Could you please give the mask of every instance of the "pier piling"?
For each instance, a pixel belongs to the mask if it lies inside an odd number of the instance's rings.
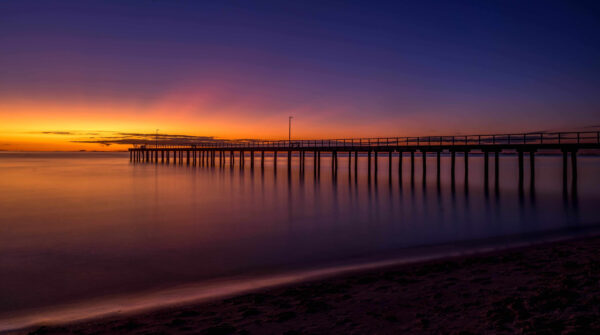
[[[578,151],[575,150],[571,151],[571,156],[572,180],[572,184],[575,185],[576,185],[577,181],[577,152]]]
[[[484,186],[486,190],[488,188],[489,176],[489,154],[488,150],[483,152],[484,156]]]
[[[533,150],[529,152],[530,172],[530,189],[532,190],[534,189],[535,181],[535,150],[534,152]]]
[[[523,172],[524,174],[523,167],[523,151],[518,150],[518,180],[519,190],[523,191],[522,190],[523,186],[523,177],[524,179]]]
[[[278,151],[287,151],[288,161],[288,170],[291,170],[293,152],[298,151],[300,173],[304,174],[306,151],[313,153],[313,168],[317,177],[320,173],[320,160],[321,152],[330,152],[332,156],[332,171],[337,174],[338,162],[338,152],[347,152],[349,179],[352,174],[352,163],[354,163],[354,175],[356,180],[358,173],[358,153],[366,151],[368,177],[371,181],[372,168],[378,176],[379,152],[387,152],[388,160],[388,177],[392,180],[393,153],[398,151],[398,177],[401,184],[403,175],[403,152],[410,151],[411,186],[415,175],[415,151],[419,151],[422,156],[423,182],[424,186],[427,178],[427,152],[436,152],[436,175],[439,186],[441,171],[441,152],[451,152],[451,180],[454,187],[456,170],[456,152],[464,153],[465,177],[465,187],[468,182],[469,174],[469,153],[472,149],[483,153],[484,174],[484,186],[487,191],[489,183],[489,154],[494,152],[494,181],[497,192],[499,181],[499,169],[500,153],[506,150],[517,153],[518,159],[518,177],[519,189],[523,190],[524,178],[524,152],[529,154],[530,185],[533,192],[535,181],[535,154],[538,150],[559,151],[563,156],[563,188],[567,190],[568,178],[568,155],[571,154],[571,176],[574,188],[578,179],[577,154],[579,150],[600,150],[600,132],[572,132],[570,133],[547,133],[536,135],[529,134],[511,135],[502,134],[490,135],[478,135],[478,141],[473,140],[474,136],[442,137],[432,142],[432,137],[414,137],[391,140],[387,138],[331,140],[298,140],[293,142],[285,141],[239,141],[173,145],[167,144],[141,144],[129,149],[129,161],[135,163],[163,163],[170,164],[172,155],[174,164],[192,164],[196,166],[215,166],[218,154],[219,166],[225,166],[228,152],[231,167],[235,166],[235,156],[239,151],[241,169],[245,164],[245,152],[249,151],[250,165],[253,169],[255,162],[255,151],[261,151],[261,167],[264,167],[265,152],[273,152],[273,162],[276,170]],[[371,160],[373,153],[375,161],[373,167]],[[510,140],[523,137],[523,141]],[[354,162],[352,162],[352,152],[354,152]]]
[[[422,154],[422,178],[423,184],[424,186],[426,182],[427,166],[426,167],[427,159],[427,152],[423,150],[421,150]]]
[[[398,170],[399,182],[401,185],[402,181],[403,173],[402,174],[403,162],[403,153],[404,152],[400,151],[398,153]]]
[[[411,169],[411,180],[414,180],[414,151],[411,151],[410,153]]]
[[[390,181],[392,177],[392,151],[388,151],[388,174]]]

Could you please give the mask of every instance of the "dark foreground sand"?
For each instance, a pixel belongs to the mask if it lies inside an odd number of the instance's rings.
[[[594,237],[437,261],[366,271],[318,281],[270,289],[214,302],[168,309],[137,315],[106,319],[57,327],[42,327],[31,332],[35,334],[321,334],[394,334],[417,333],[469,334],[526,333],[549,334],[600,334],[600,238]]]

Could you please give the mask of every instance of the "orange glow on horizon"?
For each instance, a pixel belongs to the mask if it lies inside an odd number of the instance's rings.
[[[330,102],[307,102],[303,104],[278,105],[271,100],[245,96],[233,101],[229,98],[233,93],[187,88],[172,91],[153,101],[116,101],[72,99],[68,100],[46,99],[27,100],[22,98],[0,98],[0,151],[66,151],[89,150],[116,151],[126,150],[130,145],[117,144],[87,143],[102,139],[119,137],[123,133],[154,134],[156,129],[162,134],[214,137],[220,139],[288,139],[288,116],[293,115],[292,139],[319,139],[443,135],[455,135],[458,128],[463,133],[481,133],[483,128],[489,131],[508,131],[506,125],[493,120],[466,125],[460,114],[447,107],[431,108],[427,110],[410,105],[398,109],[404,113],[375,113],[365,112],[352,105],[335,105]]]
[[[62,151],[95,150],[117,151],[126,150],[130,145],[113,144],[109,146],[97,143],[81,143],[76,141],[91,141],[124,133],[136,133],[153,134],[158,127],[160,134],[172,134],[198,136],[208,136],[225,139],[288,139],[287,115],[294,115],[292,130],[293,138],[307,139],[365,137],[387,130],[387,136],[398,136],[400,129],[390,126],[390,122],[357,122],[343,118],[338,110],[331,108],[327,111],[313,111],[289,110],[281,112],[263,113],[254,113],[260,106],[249,106],[245,109],[240,106],[211,106],[198,100],[181,101],[170,97],[151,106],[129,103],[81,102],[71,103],[48,101],[11,101],[3,100],[0,104],[0,150],[21,151]],[[336,120],[337,124],[331,123],[332,119]]]

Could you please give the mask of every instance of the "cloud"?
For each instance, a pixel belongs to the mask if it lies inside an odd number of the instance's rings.
[[[210,136],[197,136],[180,134],[150,133],[133,133],[117,132],[109,136],[104,136],[92,137],[81,139],[76,139],[69,141],[75,143],[94,143],[107,146],[115,144],[123,145],[152,144],[156,143],[164,145],[174,145],[197,144],[220,143],[231,142],[231,140],[225,139],[220,139]]]
[[[72,130],[68,131],[49,131],[27,132],[31,134],[58,135],[72,136],[72,139],[68,142],[75,143],[93,143],[106,146],[115,145],[126,145],[158,143],[165,145],[174,145],[230,142],[232,140],[224,139],[220,139],[210,136],[197,136],[182,134],[150,133],[121,132],[101,130]],[[237,140],[241,142],[246,140]]]
[[[587,125],[585,126],[567,127],[552,129],[548,129],[529,132],[527,134],[551,133],[564,132],[580,132],[599,131],[600,129],[600,125]]]
[[[600,124],[598,125],[591,125],[583,127],[585,129],[600,129]]]
[[[181,134],[155,133],[138,133],[116,132],[109,136],[105,136],[91,137],[71,140],[70,142],[77,143],[93,143],[106,146],[115,145],[134,145],[153,144],[157,143],[160,145],[188,145],[193,144],[197,145],[204,144],[231,143],[243,143],[261,141],[257,139],[240,139],[232,140],[230,139],[216,138],[212,136],[197,136]]]
[[[71,130],[67,131],[41,131],[25,132],[28,134],[34,134],[55,135],[68,135],[72,136],[91,135],[99,135],[102,133],[114,133],[114,131],[98,130]]]
[[[43,131],[41,132],[35,132],[33,133],[44,134],[62,135],[74,135],[76,134],[70,131]]]

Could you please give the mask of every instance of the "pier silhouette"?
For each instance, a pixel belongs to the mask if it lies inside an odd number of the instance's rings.
[[[487,191],[489,185],[489,155],[494,154],[494,185],[498,188],[500,153],[516,153],[518,157],[518,189],[523,190],[525,169],[524,164],[524,155],[529,154],[529,178],[532,189],[535,182],[535,153],[541,150],[550,150],[562,153],[563,169],[563,187],[566,191],[568,185],[569,155],[571,163],[571,180],[574,186],[577,182],[577,152],[584,149],[600,149],[600,132],[556,132],[554,133],[535,133],[444,136],[341,139],[307,140],[255,140],[205,141],[198,143],[174,144],[149,143],[136,145],[129,149],[130,161],[139,162],[169,163],[190,164],[205,166],[216,166],[218,157],[218,164],[223,167],[227,164],[233,168],[236,164],[236,157],[240,168],[244,168],[248,155],[250,159],[250,167],[254,169],[256,158],[255,153],[260,153],[260,168],[265,166],[265,153],[272,153],[274,166],[277,167],[277,159],[281,152],[286,153],[288,173],[291,169],[293,157],[297,157],[301,173],[305,173],[306,158],[307,154],[313,156],[313,172],[317,177],[321,171],[321,153],[330,153],[332,162],[331,167],[333,176],[337,177],[339,153],[347,153],[349,173],[353,169],[356,176],[360,154],[366,154],[368,181],[373,174],[378,175],[378,158],[380,154],[387,154],[390,183],[392,179],[392,163],[395,155],[398,160],[398,180],[402,182],[402,169],[405,153],[409,155],[410,163],[411,185],[414,181],[415,169],[415,152],[422,156],[422,183],[426,184],[427,172],[426,158],[428,154],[436,154],[436,177],[438,185],[440,181],[440,153],[449,153],[451,157],[450,175],[452,188],[455,182],[457,153],[462,154],[464,165],[465,187],[468,187],[469,163],[469,152],[483,153],[484,165],[484,186]]]

